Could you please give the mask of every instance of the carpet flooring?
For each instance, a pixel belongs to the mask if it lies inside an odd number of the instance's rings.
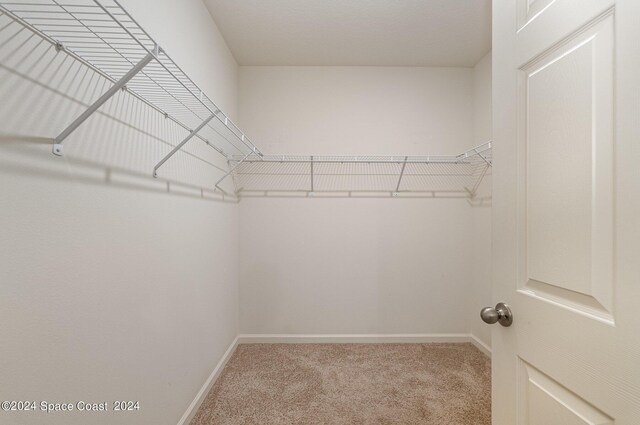
[[[443,425],[491,425],[491,406],[490,359],[471,344],[443,344],[253,344],[239,345],[193,419],[190,425],[215,425],[248,424],[271,425],[298,424],[414,424]]]

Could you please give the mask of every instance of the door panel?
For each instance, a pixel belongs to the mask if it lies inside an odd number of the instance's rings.
[[[520,416],[519,423],[529,425],[605,425],[614,424],[613,419],[606,415],[554,380],[525,362],[521,362],[519,371],[520,387],[522,405],[519,411]]]
[[[493,425],[640,424],[640,195],[640,24],[640,0],[493,0],[493,130],[494,134],[492,223],[494,298],[486,303],[507,302],[514,314],[513,326],[507,328],[495,326],[492,335],[493,391]]]
[[[518,24],[515,34],[517,63],[523,64],[551,48],[557,43],[576,33],[588,23],[609,12],[614,6],[614,0],[537,0],[529,7],[525,6],[530,0],[516,0],[518,8],[516,13]],[[528,11],[524,15],[522,10]]]
[[[517,8],[518,30],[521,30],[541,13],[556,0],[517,0]]]
[[[523,250],[520,282],[524,293],[548,299],[571,309],[575,309],[613,323],[613,167],[613,15],[610,11],[579,32],[520,68],[518,95],[521,132],[518,142],[524,161],[519,168],[520,191],[523,199],[520,234],[525,240],[519,242]]]

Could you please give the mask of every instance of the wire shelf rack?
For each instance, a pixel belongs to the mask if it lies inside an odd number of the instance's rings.
[[[228,171],[212,185],[224,194],[220,184],[230,176],[233,180],[235,192],[239,196],[340,195],[459,197],[472,198],[491,164],[491,146],[489,142],[456,156],[312,156],[264,155],[232,121],[185,73],[123,7],[117,0],[0,0],[0,31],[16,23],[21,26],[18,31],[31,31],[53,45],[57,51],[70,56],[111,82],[112,86],[84,112],[53,139],[53,154],[63,155],[62,142],[93,113],[119,90],[125,90],[187,131],[187,135],[154,167],[153,174],[191,139],[196,137],[222,155],[229,165]]]
[[[287,194],[316,195],[346,194],[396,196],[460,197],[467,198],[473,197],[480,183],[491,165],[491,143],[489,142],[456,156],[306,156],[266,155],[256,159],[243,159],[235,156],[231,161],[235,167],[231,173],[239,196],[287,196]]]
[[[104,102],[119,89],[124,89],[192,133],[188,138],[196,137],[226,157],[234,155],[261,154],[250,140],[186,74],[116,0],[2,0],[0,4],[0,13],[36,33],[55,46],[92,69],[113,83],[112,90],[104,95]],[[55,139],[54,153],[61,154],[61,143],[77,126],[102,104],[99,103],[77,122],[73,123]]]

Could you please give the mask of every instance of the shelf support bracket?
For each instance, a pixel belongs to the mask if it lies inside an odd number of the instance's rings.
[[[488,161],[484,160],[489,164],[485,166],[480,175],[478,179],[469,193],[470,193],[470,198],[476,197],[475,196],[476,192],[481,183],[485,176],[488,170],[491,166]]]
[[[115,94],[120,90],[124,88],[126,84],[148,64],[152,60],[156,57],[160,48],[156,45],[153,52],[149,53],[98,99],[91,105],[54,139],[53,150],[53,155],[62,156],[63,152],[62,142],[95,112]]]
[[[491,167],[492,165],[492,163],[480,152],[479,151],[478,155],[487,165],[487,166]]]
[[[311,159],[310,164],[310,169],[311,187],[311,192],[314,192],[314,165],[313,156],[311,156],[310,159]]]
[[[229,171],[222,176],[215,184],[215,188],[225,193],[226,193],[223,189],[219,187],[219,184],[223,181],[238,168],[238,166],[242,164],[248,157],[255,153],[254,151],[251,151],[246,155],[232,167],[231,167]]]
[[[403,176],[408,158],[408,156],[405,156],[401,170],[399,178],[397,184],[395,192],[397,193],[399,190]]]
[[[163,158],[154,166],[153,171],[153,177],[157,179],[157,170],[170,158],[177,152],[190,140],[204,127],[215,117],[215,113],[208,117],[203,121],[193,130],[177,145]]]

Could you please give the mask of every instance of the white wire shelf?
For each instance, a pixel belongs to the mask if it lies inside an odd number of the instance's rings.
[[[0,0],[0,33],[9,41],[23,31],[31,31],[56,48],[59,53],[68,55],[113,83],[107,91],[53,139],[53,154],[62,155],[62,141],[119,90],[125,90],[187,131],[187,135],[153,168],[153,175],[157,176],[158,169],[192,138],[200,139],[228,160],[229,170],[212,186],[226,195],[220,184],[228,175],[232,177],[236,194],[243,196],[304,196],[341,195],[459,197],[472,198],[491,164],[491,146],[489,142],[456,156],[313,156],[263,155],[251,141],[183,71],[121,5],[115,0]]]
[[[239,196],[287,196],[292,194],[311,195],[348,194],[365,194],[389,196],[418,195],[434,197],[457,197],[472,198],[491,164],[491,143],[489,142],[456,156],[305,156],[267,155],[254,159],[245,159],[236,156],[231,159],[233,166],[232,176]]]
[[[203,141],[227,158],[235,154],[244,155],[261,153],[250,140],[182,70],[153,39],[122,7],[116,0],[16,0],[8,1],[0,0],[0,15],[5,15],[23,27],[36,33],[55,46],[109,80],[114,84],[112,93],[105,93],[105,101],[119,89],[124,89],[193,134],[187,138],[196,137]],[[62,141],[85,119],[102,104],[97,104],[93,110],[89,108],[87,116],[78,122],[73,123],[54,139],[54,153],[62,154]]]

